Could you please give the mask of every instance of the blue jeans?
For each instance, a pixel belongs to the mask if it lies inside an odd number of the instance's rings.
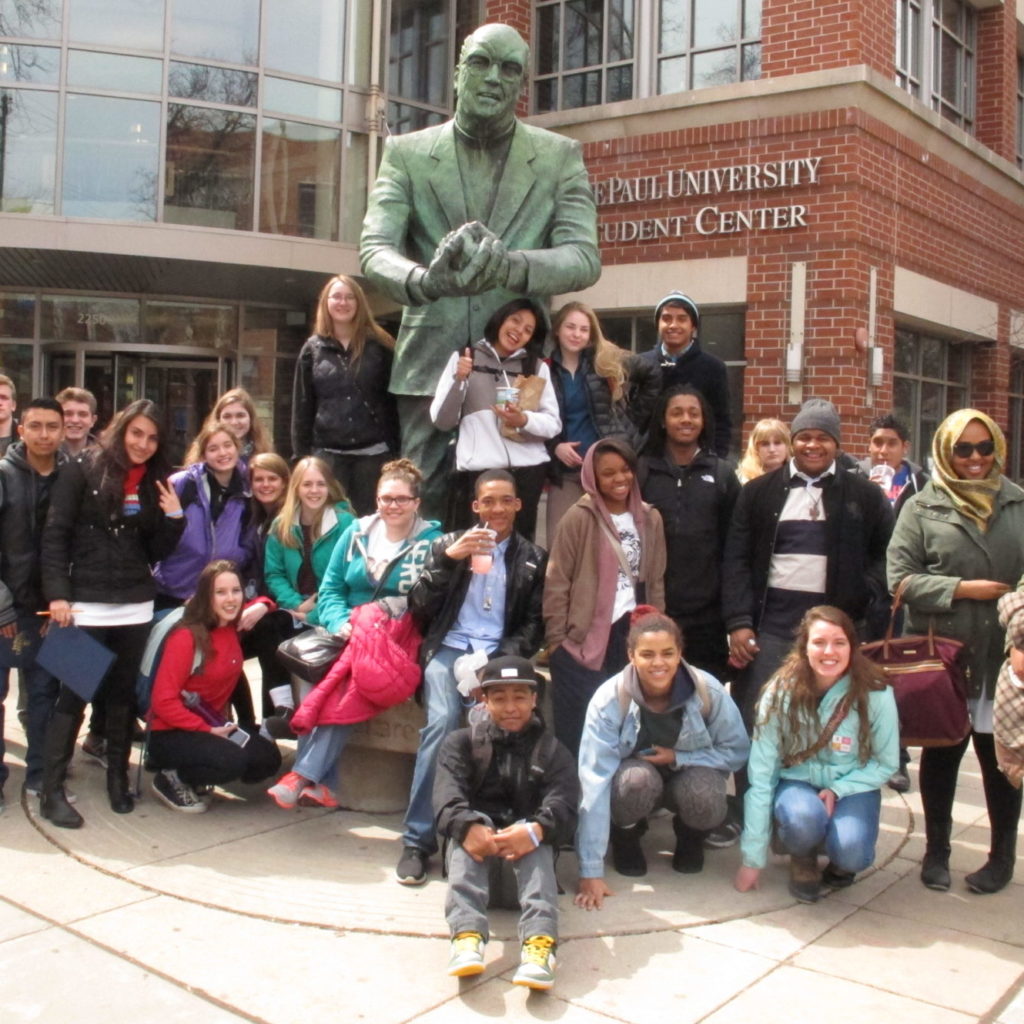
[[[829,818],[815,788],[805,781],[782,780],[775,791],[774,812],[778,837],[788,853],[798,856],[813,854],[823,842],[828,856],[833,865],[841,870],[855,873],[864,870],[873,863],[879,827],[881,794],[877,789],[841,798],[836,803],[833,815]]]
[[[432,797],[437,758],[441,744],[447,735],[459,726],[463,708],[462,695],[458,692],[453,669],[454,663],[466,651],[442,646],[424,669],[422,694],[427,721],[421,730],[408,806],[404,822],[403,845],[415,847],[427,854],[436,852],[438,847],[434,824]]]
[[[337,762],[352,732],[354,726],[350,724],[317,726],[304,740],[293,767],[295,772],[314,783],[324,782],[330,789],[335,789],[337,782]]]

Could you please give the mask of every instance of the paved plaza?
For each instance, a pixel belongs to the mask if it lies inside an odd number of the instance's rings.
[[[188,816],[166,809],[147,788],[133,815],[115,816],[106,804],[103,769],[78,753],[70,786],[87,823],[80,831],[54,829],[20,798],[24,741],[13,710],[13,692],[7,714],[7,809],[0,817],[0,1004],[4,1023],[91,1024],[252,1021],[285,1024],[315,1021],[446,1024],[501,1018],[583,1024],[623,1021],[639,1024],[773,1024],[779,1022],[946,1024],[974,1021],[1024,1024],[1024,875],[994,897],[968,894],[962,876],[983,862],[988,838],[980,779],[973,759],[966,760],[955,810],[954,887],[948,895],[927,891],[916,878],[923,842],[919,796],[885,793],[877,866],[851,889],[806,907],[789,897],[782,858],[764,872],[762,891],[743,896],[731,888],[739,849],[709,851],[703,874],[683,877],[670,870],[670,818],[656,818],[647,839],[652,871],[636,883],[608,874],[615,893],[602,912],[584,913],[563,896],[557,982],[552,993],[531,993],[510,983],[518,959],[514,914],[497,911],[484,975],[460,982],[445,975],[448,947],[443,915],[444,886],[435,863],[426,887],[402,888],[392,878],[399,851],[400,815],[277,809],[257,786],[221,790],[209,814]],[[575,884],[575,859],[566,853],[558,869],[567,894]]]

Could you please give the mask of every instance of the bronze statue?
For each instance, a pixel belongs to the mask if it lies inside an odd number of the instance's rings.
[[[445,484],[439,473],[449,436],[435,429],[429,419],[429,403],[450,353],[480,338],[490,313],[510,299],[524,294],[542,302],[549,295],[586,288],[600,276],[596,238],[596,208],[578,142],[518,121],[514,109],[524,86],[529,50],[519,33],[505,24],[486,24],[466,38],[455,74],[456,116],[446,123],[388,140],[369,204],[361,240],[362,269],[372,285],[405,306],[390,385],[398,400],[403,453],[419,464],[425,475],[424,514],[441,517]]]

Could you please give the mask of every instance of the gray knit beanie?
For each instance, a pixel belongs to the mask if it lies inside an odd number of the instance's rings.
[[[689,314],[694,324],[695,329],[699,329],[700,323],[700,315],[698,305],[689,297],[678,290],[670,293],[657,304],[654,315],[655,323],[659,321],[661,312],[666,305],[674,304],[683,306]]]
[[[798,432],[804,430],[819,430],[828,434],[839,444],[841,443],[839,414],[833,404],[827,400],[816,398],[811,398],[804,402],[800,410],[794,418],[791,427],[791,434],[795,437]]]

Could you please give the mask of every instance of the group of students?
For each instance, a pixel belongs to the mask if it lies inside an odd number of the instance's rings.
[[[181,616],[162,651],[152,690],[146,754],[156,796],[176,811],[203,812],[217,784],[274,777],[282,764],[275,739],[299,736],[295,763],[267,791],[278,807],[337,807],[337,760],[355,724],[374,713],[353,687],[336,687],[308,702],[275,656],[279,643],[314,625],[343,640],[360,627],[361,610],[382,598],[397,598],[423,636],[418,648],[425,714],[395,877],[404,885],[423,884],[439,839],[446,839],[453,975],[482,971],[487,886],[478,866],[494,856],[516,864],[523,915],[523,985],[549,987],[557,938],[552,853],[574,839],[581,874],[575,902],[590,910],[603,906],[606,851],[619,875],[646,873],[642,836],[659,805],[672,812],[675,871],[700,872],[706,848],[742,840],[738,890],[756,887],[771,844],[790,856],[790,891],[806,903],[848,884],[873,861],[883,785],[902,776],[893,694],[858,648],[876,632],[889,592],[907,577],[908,629],[934,624],[969,648],[973,733],[994,833],[989,860],[966,880],[974,892],[997,892],[1012,878],[1021,795],[998,770],[991,736],[991,697],[1005,650],[994,603],[1024,576],[1024,492],[1002,476],[1007,447],[998,426],[979,410],[959,410],[942,423],[932,444],[933,479],[906,461],[906,431],[890,416],[873,424],[869,465],[859,466],[840,451],[840,417],[829,403],[812,399],[787,426],[773,419],[755,425],[738,471],[725,457],[729,433],[724,368],[693,356],[700,311],[688,296],[673,292],[654,311],[661,341],[652,358],[626,356],[604,338],[592,309],[572,302],[554,315],[551,359],[540,358],[547,317],[525,298],[496,310],[478,344],[452,353],[430,410],[437,427],[455,432],[447,532],[421,509],[422,474],[396,452],[397,422],[387,383],[393,340],[375,321],[355,280],[329,280],[295,371],[292,467],[273,451],[249,395],[237,388],[219,398],[177,473],[166,463],[161,413],[148,401],[133,402],[84,450],[61,452],[66,410],[52,398],[28,402],[0,472],[0,637],[25,636],[21,683],[28,693],[26,786],[53,825],[74,828],[84,823],[64,783],[86,707],[80,696],[34,664],[31,650],[49,625],[77,625],[115,654],[96,701],[85,748],[105,757],[111,810],[133,810],[127,767],[136,724],[136,679],[155,616]],[[951,807],[963,744],[923,751],[920,776],[928,836],[921,880],[930,888],[950,888]],[[542,682],[528,662],[544,649],[549,667],[553,740],[535,711]],[[262,725],[255,714],[242,663],[258,657],[263,675]],[[533,542],[544,485],[548,486],[547,552]]]

